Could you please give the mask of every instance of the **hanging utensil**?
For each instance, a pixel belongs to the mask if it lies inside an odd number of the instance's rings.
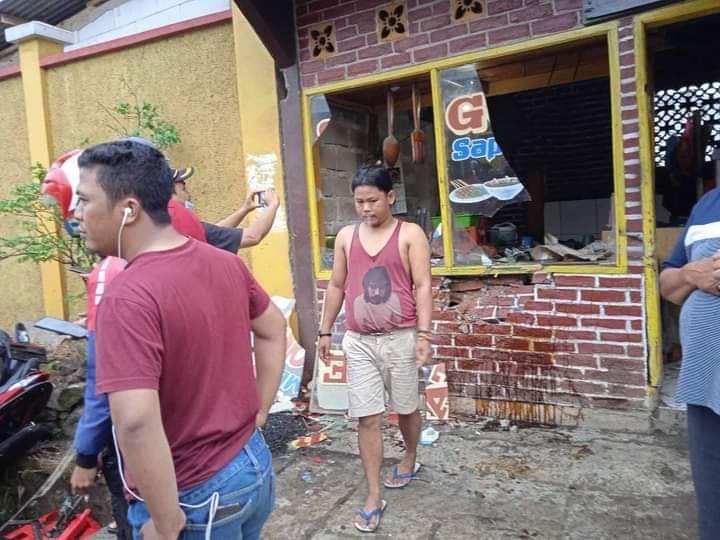
[[[387,91],[388,136],[383,140],[383,157],[386,163],[389,167],[393,167],[396,163],[399,155],[400,148],[399,141],[393,136],[394,120],[394,100],[391,89]]]
[[[424,160],[424,149],[425,135],[420,126],[421,101],[416,82],[412,87],[412,107],[413,125],[414,129],[411,133],[411,147],[412,161],[416,163],[422,163]]]

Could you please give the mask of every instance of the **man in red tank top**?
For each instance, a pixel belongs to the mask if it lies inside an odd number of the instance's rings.
[[[344,302],[347,331],[343,339],[343,349],[347,360],[350,415],[359,419],[359,447],[368,485],[368,497],[354,520],[355,528],[365,532],[375,532],[387,504],[381,497],[381,465],[383,461],[382,417],[387,401],[399,417],[399,425],[406,447],[405,457],[390,472],[383,483],[386,488],[404,488],[419,471],[416,454],[422,423],[418,407],[418,368],[431,358],[431,319],[432,305],[430,249],[423,230],[415,224],[400,222],[390,213],[395,197],[389,172],[382,166],[362,167],[353,178],[352,189],[360,224],[343,228],[336,237],[333,273],[328,287],[320,330],[319,353],[322,361],[327,361],[331,342],[331,329]]]

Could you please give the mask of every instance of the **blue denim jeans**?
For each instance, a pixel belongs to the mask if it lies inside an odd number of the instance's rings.
[[[219,506],[212,524],[212,540],[252,540],[259,539],[261,530],[272,511],[274,498],[275,481],[270,452],[259,430],[249,440],[243,449],[222,469],[204,483],[179,493],[181,503],[196,505],[204,502],[210,498],[214,492],[218,492],[220,496]],[[187,519],[186,526],[180,537],[184,540],[204,539],[209,516],[210,504],[200,508],[184,509]],[[147,507],[144,502],[136,501],[129,506],[128,517],[135,539],[142,539],[140,532],[143,525],[150,517]]]
[[[700,540],[717,540],[720,536],[720,415],[715,414],[711,408],[687,404],[688,439],[689,455],[697,500],[698,522],[699,536]]]

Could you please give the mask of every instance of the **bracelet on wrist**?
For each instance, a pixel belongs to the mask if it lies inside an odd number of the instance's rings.
[[[326,332],[320,332],[318,335],[318,337],[322,338],[323,337],[332,337],[332,333]]]

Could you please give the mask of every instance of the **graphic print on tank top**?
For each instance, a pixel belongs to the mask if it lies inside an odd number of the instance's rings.
[[[399,234],[402,223],[398,222],[392,235],[383,248],[374,257],[368,254],[360,241],[358,228],[356,227],[350,248],[345,291],[347,324],[348,329],[363,334],[389,332],[398,329],[416,326],[416,311],[414,293],[411,279],[402,262],[399,249]]]
[[[362,281],[363,289],[363,294],[356,296],[353,309],[355,319],[362,327],[383,328],[391,328],[403,321],[400,301],[398,295],[392,291],[392,285],[389,272],[384,266],[376,266],[369,269],[365,274]]]

